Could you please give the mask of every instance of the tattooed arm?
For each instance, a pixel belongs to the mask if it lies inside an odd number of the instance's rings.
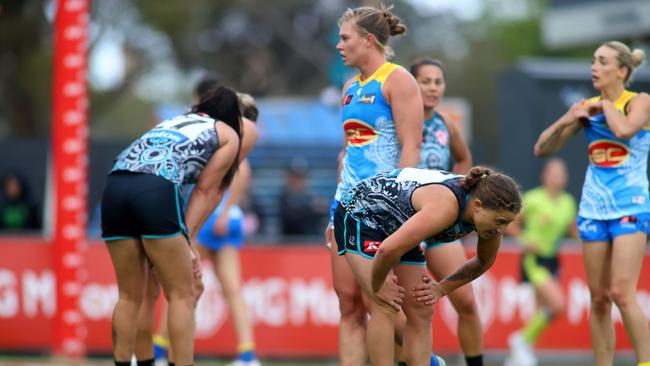
[[[534,147],[534,154],[538,157],[543,157],[557,152],[567,141],[571,137],[577,133],[581,126],[580,119],[590,117],[584,108],[581,103],[576,103],[561,117],[554,123],[542,132],[537,141]]]
[[[494,262],[501,242],[501,235],[496,235],[491,238],[486,240],[479,237],[477,247],[477,255],[470,259],[455,272],[448,276],[439,283],[443,294],[446,294],[463,285],[477,278],[489,269]]]
[[[501,241],[501,235],[496,235],[490,239],[482,239],[479,237],[477,248],[477,255],[469,260],[456,271],[441,281],[436,284],[428,275],[422,278],[423,283],[412,288],[412,295],[416,301],[424,303],[426,305],[432,305],[438,300],[452,291],[477,278],[491,267],[495,260]]]

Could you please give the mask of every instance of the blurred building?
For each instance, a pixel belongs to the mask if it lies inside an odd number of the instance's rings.
[[[579,47],[613,39],[647,39],[650,34],[650,1],[644,0],[550,0],[548,10],[543,18],[542,27],[543,41],[547,47],[557,49],[564,48]]]

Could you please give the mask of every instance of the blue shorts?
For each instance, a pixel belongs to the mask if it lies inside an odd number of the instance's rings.
[[[650,231],[650,213],[642,213],[634,215],[626,216],[621,218],[609,220],[594,220],[578,216],[577,221],[580,239],[584,241],[602,241],[609,242],[618,236],[628,234],[633,234],[637,232],[642,232],[646,234]]]
[[[329,220],[330,220],[329,223],[333,225],[334,221],[334,217],[336,208],[338,205],[339,201],[335,199],[333,199],[330,206],[329,215],[330,213]]]
[[[199,244],[213,251],[218,251],[226,245],[229,245],[238,249],[242,246],[244,240],[242,218],[238,217],[229,219],[228,232],[222,236],[214,234],[214,230],[213,226],[219,214],[213,213],[206,221],[196,237]]]

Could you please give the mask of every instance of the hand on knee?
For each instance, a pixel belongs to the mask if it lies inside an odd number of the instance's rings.
[[[193,290],[194,302],[195,306],[203,292],[204,292],[204,284],[202,280],[203,279],[196,279],[193,284]]]

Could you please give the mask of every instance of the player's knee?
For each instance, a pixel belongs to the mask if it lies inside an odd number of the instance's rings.
[[[591,296],[591,310],[595,312],[601,313],[605,313],[611,311],[612,298],[609,292],[603,289],[600,290],[592,291]]]
[[[411,301],[409,302],[405,302],[402,307],[408,319],[411,321],[431,322],[433,317],[434,307],[420,302]]]
[[[235,296],[239,293],[240,289],[239,285],[237,283],[224,281],[221,285],[221,290],[224,297],[229,299],[234,297]]]
[[[346,296],[339,296],[339,306],[341,318],[350,319],[365,319],[367,315],[367,311],[363,303],[363,299],[357,294],[350,293],[346,293]]]
[[[629,291],[627,286],[621,286],[613,285],[610,292],[612,301],[614,302],[621,311],[623,311],[629,307],[633,303],[636,301],[634,292]]]
[[[146,297],[145,301],[155,303],[159,297],[160,295],[160,286],[147,286],[147,290],[145,295]]]
[[[453,300],[453,305],[459,316],[464,316],[468,317],[473,316],[477,316],[478,314],[476,303],[474,298],[471,293],[463,294],[457,298]]]

